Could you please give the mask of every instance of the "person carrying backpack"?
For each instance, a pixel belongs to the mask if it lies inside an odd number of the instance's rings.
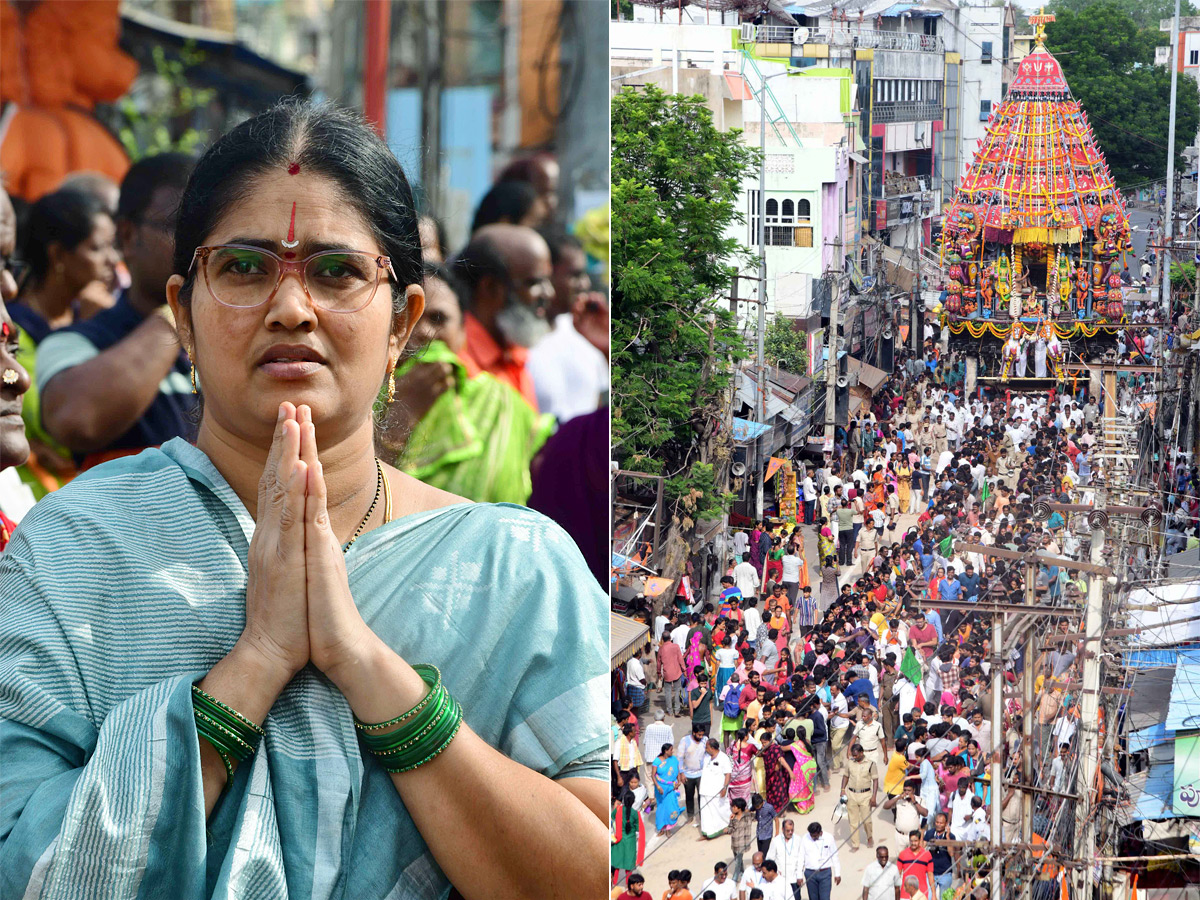
[[[721,732],[722,730],[723,745],[730,735],[734,734],[743,727],[743,712],[740,706],[741,695],[744,687],[740,682],[740,677],[736,673],[730,676],[730,680],[723,690],[720,697],[722,712]]]

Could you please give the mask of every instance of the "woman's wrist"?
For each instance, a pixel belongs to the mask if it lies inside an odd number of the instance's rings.
[[[325,673],[346,699],[355,715],[362,723],[386,722],[419,703],[428,691],[428,687],[415,670],[371,631],[354,655],[327,669]]]

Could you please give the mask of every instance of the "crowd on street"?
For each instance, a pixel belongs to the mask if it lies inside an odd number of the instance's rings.
[[[710,900],[864,896],[864,900],[986,899],[993,860],[982,849],[992,840],[992,762],[999,761],[1005,781],[1000,800],[1002,841],[1019,840],[1022,814],[1021,765],[1029,719],[1036,790],[1032,793],[1033,840],[1047,845],[1033,874],[1035,898],[1061,894],[1064,873],[1056,855],[1073,844],[1073,794],[1078,763],[1080,645],[1058,635],[1080,631],[1086,574],[1045,562],[1033,573],[1038,605],[1061,606],[1063,614],[1046,617],[1002,659],[1002,721],[994,724],[991,616],[973,605],[1026,600],[1025,564],[987,555],[987,548],[1040,551],[1047,558],[1086,559],[1089,542],[1085,518],[1034,515],[1035,499],[1089,503],[1103,426],[1100,400],[1083,384],[1032,394],[982,388],[966,396],[962,385],[919,359],[899,360],[894,374],[838,434],[834,449],[798,473],[799,522],[766,519],[736,534],[719,596],[692,605],[670,604],[654,618],[648,646],[627,663],[614,704],[612,896]],[[729,852],[697,851],[695,870],[674,870],[648,884],[645,843],[653,835],[651,857],[686,830]],[[853,884],[842,884],[842,866],[863,851],[876,857]],[[1036,676],[1034,706],[1022,708],[1021,682],[1030,659]],[[821,820],[819,800],[825,793],[837,798],[829,819]],[[1135,403],[1136,383],[1120,386],[1119,406]],[[1167,476],[1191,484],[1196,471],[1180,465]],[[1195,515],[1177,525],[1180,534],[1195,532]],[[804,547],[818,547],[810,567]]]

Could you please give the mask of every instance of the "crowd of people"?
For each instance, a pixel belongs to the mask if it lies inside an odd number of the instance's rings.
[[[601,585],[607,578],[607,520],[603,503],[607,471],[608,303],[601,288],[607,259],[592,257],[559,214],[559,167],[553,156],[544,153],[517,159],[503,169],[477,208],[466,245],[452,254],[441,223],[428,214],[420,219],[426,310],[395,373],[394,388],[382,400],[377,453],[428,484],[477,501],[527,504],[558,520],[576,539]],[[7,257],[16,290],[6,303],[29,382],[20,403],[31,453],[4,465],[17,467],[23,487],[0,485],[0,507],[16,522],[33,503],[97,464],[161,445],[178,436],[193,440],[199,418],[199,387],[165,302],[179,202],[196,161],[188,154],[163,152],[132,164],[120,185],[95,173],[78,173],[31,202],[13,196],[14,247]]]
[[[719,860],[720,879],[687,874],[682,892],[674,881],[663,897],[799,897],[802,883],[811,900],[824,900],[839,877],[839,854],[865,847],[877,855],[860,884],[867,900],[988,896],[992,823],[991,764],[999,760],[1006,785],[1020,782],[1025,720],[1030,719],[1036,785],[1057,792],[1032,794],[1035,840],[1047,844],[1034,873],[1035,897],[1060,891],[1063,872],[1055,854],[1072,846],[1073,802],[1060,796],[1074,792],[1078,742],[1078,644],[1057,635],[1080,629],[1086,575],[1047,561],[1033,573],[1038,603],[1063,607],[1001,658],[1002,722],[993,723],[992,617],[970,604],[1025,601],[1025,564],[987,555],[986,547],[1041,551],[1048,558],[1085,559],[1089,544],[1086,520],[1034,515],[1035,499],[1089,503],[1103,423],[1097,397],[1058,390],[1029,395],[984,389],[969,395],[923,365],[904,362],[839,436],[833,453],[800,469],[798,524],[767,520],[732,538],[734,552],[718,598],[663,610],[653,621],[650,645],[628,662],[614,705],[613,816],[626,825],[614,832],[614,895],[637,896],[638,841],[653,832],[661,842],[691,823],[707,839],[730,834],[732,855]],[[1003,841],[1020,836],[1022,791],[1005,786],[1001,799]],[[1020,684],[1029,640],[1036,679],[1034,707],[1022,709]],[[805,822],[825,792],[836,793],[835,823]],[[816,539],[818,571],[809,574],[803,553],[806,536]],[[675,734],[667,716],[691,720],[687,734]],[[783,876],[787,891],[765,875],[771,862]],[[655,685],[662,702],[646,725]]]

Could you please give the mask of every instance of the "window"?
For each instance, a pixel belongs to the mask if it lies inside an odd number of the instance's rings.
[[[981,63],[986,64],[991,64],[993,56],[993,42],[989,41],[984,41],[982,44]]]
[[[782,202],[781,211],[781,218],[784,223],[791,223],[795,215],[795,203],[790,199],[786,199]]]
[[[1195,66],[1200,65],[1200,50],[1190,50],[1188,54],[1188,66]]]
[[[768,226],[766,244],[770,246],[794,246],[794,231],[796,230],[791,227],[773,226]]]
[[[767,198],[765,206],[765,211],[768,218],[775,217],[779,215],[779,206],[778,201],[772,198]]]
[[[987,121],[991,112],[992,101],[988,100],[981,100],[979,119],[981,121]]]
[[[797,218],[801,220],[807,220],[811,218],[810,203],[807,199],[801,199],[797,205]]]
[[[794,230],[794,247],[811,248],[813,245],[813,227],[796,227]]]

